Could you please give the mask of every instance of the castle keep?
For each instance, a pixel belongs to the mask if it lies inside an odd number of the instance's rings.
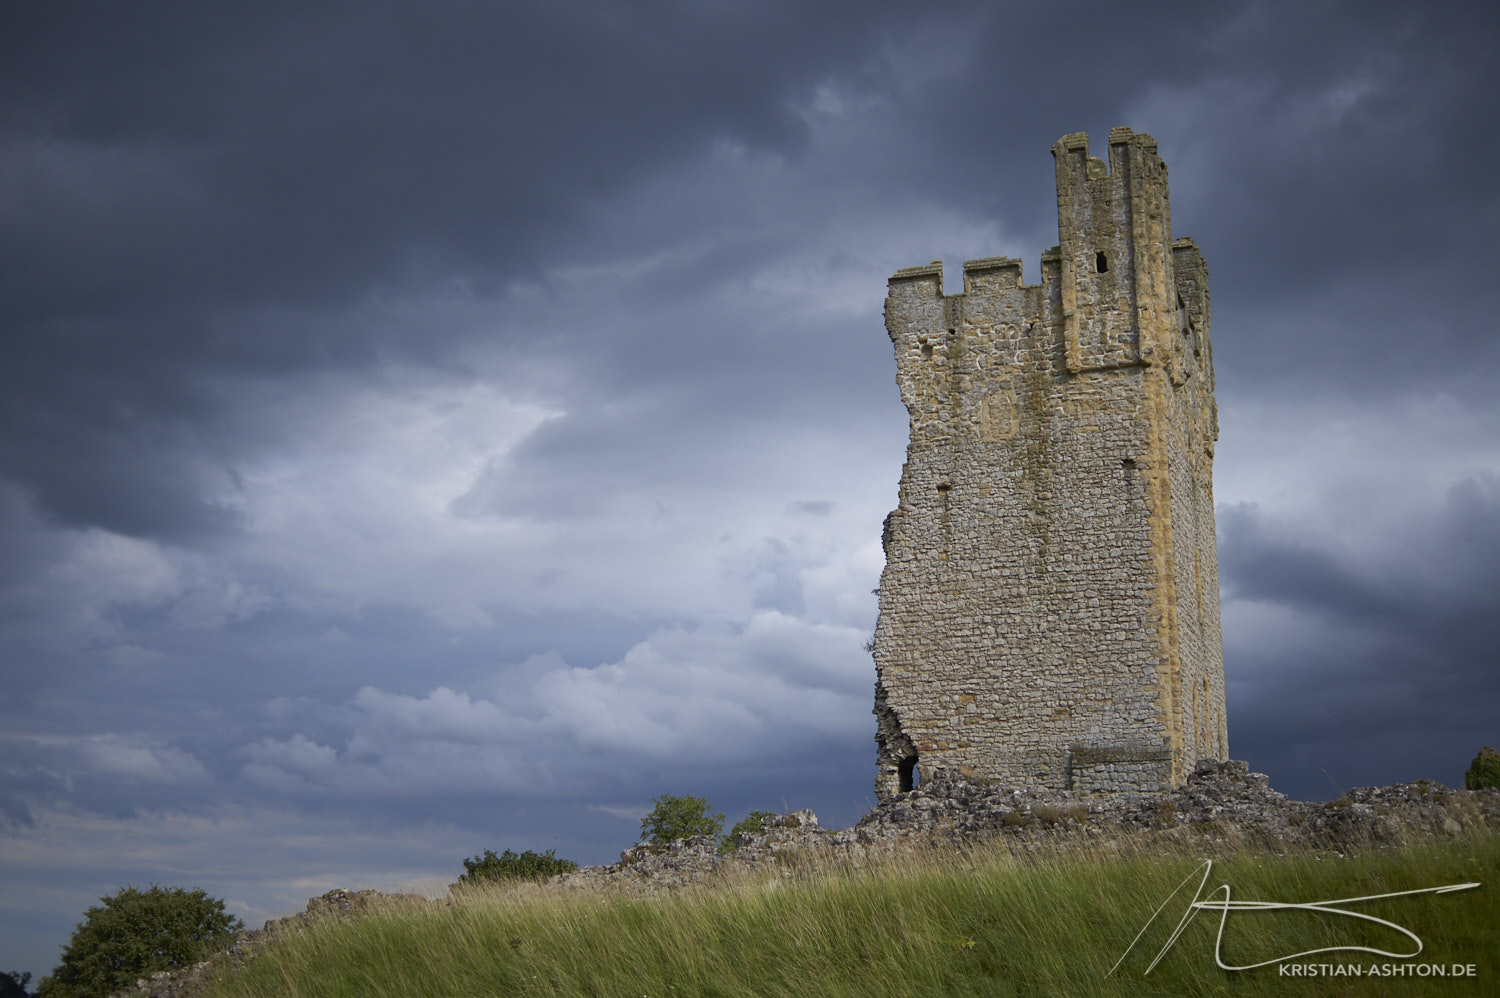
[[[1086,134],[1070,134],[1054,145],[1060,245],[1042,254],[1040,284],[1024,284],[1019,259],[968,260],[961,293],[945,295],[941,263],[899,270],[890,281],[884,316],[896,354],[898,387],[910,415],[910,439],[897,508],[886,520],[876,639],[877,792],[883,799],[943,770],[969,778],[1090,791],[1158,788],[1180,784],[1199,758],[1227,759],[1227,732],[1211,474],[1217,432],[1206,264],[1191,239],[1172,239],[1166,170],[1151,136],[1116,127],[1109,135],[1108,163],[1090,156]]]

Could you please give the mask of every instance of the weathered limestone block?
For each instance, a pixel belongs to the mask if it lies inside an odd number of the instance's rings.
[[[1024,285],[1020,260],[995,257],[965,262],[963,291],[945,295],[941,263],[899,270],[890,280],[885,315],[897,362],[897,382],[910,415],[910,440],[898,504],[882,531],[886,555],[876,636],[877,794],[883,798],[939,775],[1090,791],[1153,789],[1181,785],[1195,760],[1228,756],[1212,489],[1212,457],[1217,434],[1206,265],[1192,240],[1172,238],[1165,166],[1151,137],[1118,127],[1109,134],[1109,163],[1090,157],[1085,134],[1067,135],[1055,145],[1060,245],[1042,255],[1040,284]]]

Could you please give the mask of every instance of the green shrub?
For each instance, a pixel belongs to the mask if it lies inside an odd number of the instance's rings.
[[[723,813],[709,814],[709,804],[703,797],[663,795],[653,799],[655,807],[642,821],[642,835],[647,841],[657,844],[663,844],[678,840],[701,835],[718,836],[722,829],[724,818]]]
[[[61,964],[38,985],[38,998],[101,998],[153,973],[188,966],[229,945],[242,923],[225,912],[223,900],[209,897],[204,891],[151,886],[146,892],[127,886],[111,896],[100,898],[103,906],[89,907],[63,951]]]
[[[0,998],[31,998],[26,986],[32,977],[28,971],[24,973],[12,971],[0,975]]]
[[[737,848],[738,838],[741,834],[754,834],[761,831],[766,818],[777,817],[777,812],[761,810],[754,810],[734,825],[725,837],[720,847],[720,852],[730,852]]]
[[[520,854],[508,849],[498,856],[491,850],[485,850],[481,856],[463,860],[466,872],[460,877],[456,884],[472,885],[483,882],[500,882],[514,880],[545,880],[555,875],[575,872],[579,864],[570,860],[556,858],[552,849],[540,854],[529,850]]]
[[[1465,784],[1468,790],[1491,788],[1500,788],[1500,753],[1493,748],[1484,746],[1471,764],[1465,775]]]

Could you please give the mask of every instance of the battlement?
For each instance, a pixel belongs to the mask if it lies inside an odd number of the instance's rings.
[[[1059,337],[1069,373],[1166,362],[1173,352],[1172,322],[1158,320],[1172,312],[1179,295],[1172,269],[1179,250],[1171,242],[1166,168],[1152,136],[1119,126],[1109,133],[1109,162],[1090,156],[1086,133],[1064,135],[1053,147],[1057,190],[1059,246],[1042,254],[1039,285],[1024,284],[1019,260],[1000,257],[966,261],[963,290],[956,295],[945,295],[941,261],[897,271],[889,283],[921,282],[926,294],[940,297],[1000,296],[1016,290],[1036,300],[1019,309],[1037,317],[1055,293],[1059,300],[1057,329],[1044,325],[1042,332]],[[948,301],[943,310],[950,317],[987,311],[979,303]],[[891,300],[909,300],[920,293],[913,288]]]
[[[1122,178],[1129,173],[1130,160],[1135,157],[1143,164],[1164,167],[1160,159],[1156,140],[1150,134],[1134,132],[1130,127],[1113,127],[1108,138],[1109,158],[1108,162],[1089,155],[1089,138],[1084,132],[1071,133],[1058,140],[1052,150],[1060,168],[1065,168],[1078,179],[1094,182],[1112,177]]]
[[[886,797],[938,772],[1086,790],[1139,789],[1178,784],[1197,759],[1228,757],[1210,473],[1216,420],[1206,263],[1193,240],[1172,237],[1165,168],[1152,136],[1119,127],[1110,132],[1108,162],[1091,156],[1085,133],[1067,134],[1054,145],[1059,243],[1041,255],[1039,284],[1025,284],[1020,259],[993,256],[964,262],[962,292],[945,294],[941,261],[900,270],[889,280],[885,314],[911,434],[898,507],[887,520],[876,640],[878,793]]]
[[[940,292],[943,273],[943,264],[941,260],[934,260],[928,264],[899,269],[890,280],[891,282],[912,279],[935,278]]]
[[[1023,260],[1011,257],[990,257],[963,261],[964,289],[954,295],[963,295],[976,291],[976,286],[991,281],[1007,287],[1023,287]],[[934,259],[931,263],[899,269],[888,279],[888,283],[920,280],[929,282],[935,294],[944,294],[943,277],[944,263]],[[1044,283],[1049,273],[1048,263],[1059,260],[1059,248],[1054,247],[1042,254],[1041,260]]]

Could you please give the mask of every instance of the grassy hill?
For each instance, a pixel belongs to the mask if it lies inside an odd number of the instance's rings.
[[[1288,977],[1275,966],[1236,972],[1215,967],[1216,911],[1201,911],[1149,975],[1146,968],[1167,942],[1199,884],[1207,852],[1077,849],[1038,856],[991,846],[964,854],[929,852],[864,865],[818,869],[794,867],[726,875],[684,890],[652,896],[528,886],[466,891],[448,902],[325,921],[278,941],[249,966],[219,975],[210,992],[217,998],[307,998],[411,996],[723,996],[1128,995],[1458,995],[1493,993],[1500,965],[1500,836],[1487,832],[1466,838],[1344,855],[1241,853],[1213,862],[1202,898],[1227,882],[1235,900],[1315,902],[1478,881],[1479,889],[1368,901],[1344,907],[1405,926],[1426,946],[1408,961],[1366,952],[1323,953],[1291,962],[1385,968],[1473,965],[1477,977]],[[1406,936],[1369,920],[1283,909],[1229,914],[1222,951],[1227,964],[1248,964],[1324,946],[1361,945],[1406,954],[1415,947]],[[1156,909],[1186,882],[1114,973],[1109,971]]]

